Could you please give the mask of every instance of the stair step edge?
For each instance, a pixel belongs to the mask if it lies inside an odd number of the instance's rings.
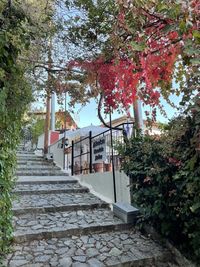
[[[72,211],[85,210],[101,208],[109,208],[109,204],[107,203],[102,202],[102,203],[84,204],[73,204],[58,206],[53,206],[39,207],[21,208],[13,208],[12,210],[15,216],[21,215],[29,213],[33,213],[37,214],[41,213],[58,212]]]
[[[89,189],[85,187],[81,188],[77,188],[63,189],[59,189],[51,190],[53,189],[47,190],[40,190],[36,191],[32,190],[14,190],[13,192],[14,194],[25,195],[35,195],[46,194],[50,194],[67,193],[80,193],[85,192],[85,193],[89,192]]]
[[[131,224],[121,223],[117,223],[119,224],[113,224],[103,225],[105,226],[98,225],[82,227],[73,228],[62,230],[62,228],[58,228],[58,230],[50,231],[39,231],[39,230],[34,232],[32,231],[28,232],[25,234],[17,234],[17,232],[14,233],[14,241],[17,243],[22,243],[28,241],[39,240],[44,239],[65,237],[77,235],[84,235],[92,233],[100,233],[113,231],[126,230],[127,230],[134,226]]]
[[[41,181],[34,180],[32,181],[18,181],[17,180],[16,185],[18,184],[21,185],[25,184],[23,185],[31,184],[29,185],[34,185],[39,184],[37,185],[48,184],[67,184],[78,183],[78,181],[74,179],[75,180],[71,179],[73,180],[49,180],[43,181],[45,180]]]

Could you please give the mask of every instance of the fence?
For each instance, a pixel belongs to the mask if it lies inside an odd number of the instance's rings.
[[[85,174],[89,173],[98,172],[110,171],[114,168],[117,171],[120,167],[120,157],[118,153],[113,144],[119,143],[124,143],[134,130],[133,123],[126,122],[116,126],[112,129],[105,130],[104,132],[94,136],[92,136],[92,132],[89,132],[89,135],[75,142],[72,141],[72,145],[65,149],[66,164],[66,168],[71,170],[71,175]]]
[[[31,128],[29,127],[24,127],[23,129],[22,127],[21,134],[21,141],[23,145],[22,149],[25,150],[26,148],[27,143],[30,143],[31,144],[32,137]],[[30,148],[31,150],[31,146],[30,144]]]

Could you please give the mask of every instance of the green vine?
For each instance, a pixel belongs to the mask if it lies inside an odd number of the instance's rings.
[[[19,143],[23,116],[28,104],[31,100],[31,88],[25,77],[25,68],[18,61],[18,57],[28,44],[25,28],[26,22],[26,18],[22,10],[12,5],[11,7],[6,1],[0,2],[0,212],[0,266],[2,263],[3,258],[9,250],[9,245],[12,238],[12,214],[11,210],[12,206],[12,197],[11,192],[13,188],[15,179],[14,175],[16,163],[16,149]]]

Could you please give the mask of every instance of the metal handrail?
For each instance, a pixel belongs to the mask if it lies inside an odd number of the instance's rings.
[[[107,133],[109,133],[111,128],[107,129],[105,131],[98,134],[94,136],[92,136],[92,132],[90,131],[88,136],[84,137],[77,141],[76,142],[72,141],[72,145],[67,147],[67,149],[71,149],[71,171],[73,176],[75,170],[74,167],[75,159],[80,158],[80,164],[79,162],[80,167],[79,171],[83,172],[82,171],[87,169],[91,174],[92,172],[93,168],[92,145],[92,141],[100,136],[106,137],[107,135],[108,137]],[[89,147],[89,151],[85,152],[81,152],[81,149],[79,154],[79,150],[77,151],[76,156],[74,149],[76,145],[80,143],[80,145],[82,144],[81,143],[86,140],[87,140],[90,142],[88,143]],[[112,126],[112,130],[116,133],[118,131],[122,131],[124,137],[123,139],[125,143],[126,141],[127,136],[123,133],[125,132],[124,126],[128,124],[134,126],[134,122],[128,122],[126,123],[122,123],[117,126],[114,129]],[[89,155],[89,157],[87,160],[88,164],[89,162],[89,167],[87,168],[83,168],[82,163],[82,156],[84,156],[85,155]],[[114,164],[114,162],[111,163]],[[80,150],[81,148],[80,146]],[[122,128],[119,128],[120,127]],[[79,149],[79,146],[78,148]],[[114,170],[114,167],[113,168]]]
[[[97,138],[98,136],[103,135],[104,137],[105,133],[106,133],[110,131],[110,129],[109,129],[105,131],[96,135],[91,137],[91,139]],[[90,136],[87,136],[73,143],[75,145],[82,142],[83,141],[90,138],[88,137]],[[126,123],[122,123],[117,126],[118,127],[122,126],[123,125],[131,124],[134,125],[134,122],[128,122]],[[72,144],[71,146],[66,147],[68,148],[72,148]],[[124,129],[118,129],[119,131]]]

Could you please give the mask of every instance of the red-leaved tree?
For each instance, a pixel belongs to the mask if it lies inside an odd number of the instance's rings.
[[[179,88],[175,90],[177,94],[184,93],[184,97],[190,97],[190,92],[187,88],[192,79],[197,85],[197,79],[194,75],[198,69],[199,39],[200,38],[198,17],[199,15],[199,1],[195,0],[187,3],[175,1],[153,1],[149,0],[142,3],[144,1],[117,0],[118,14],[113,22],[113,31],[109,33],[110,35],[109,51],[112,44],[112,52],[107,53],[106,48],[97,57],[90,59],[70,62],[70,67],[79,68],[91,78],[88,80],[91,85],[96,85],[101,93],[104,97],[106,111],[111,107],[114,109],[128,109],[138,98],[144,103],[152,107],[161,106],[160,101],[160,96],[168,100],[171,93],[174,92],[172,81],[176,81],[179,85]],[[196,86],[193,91],[197,90]]]

